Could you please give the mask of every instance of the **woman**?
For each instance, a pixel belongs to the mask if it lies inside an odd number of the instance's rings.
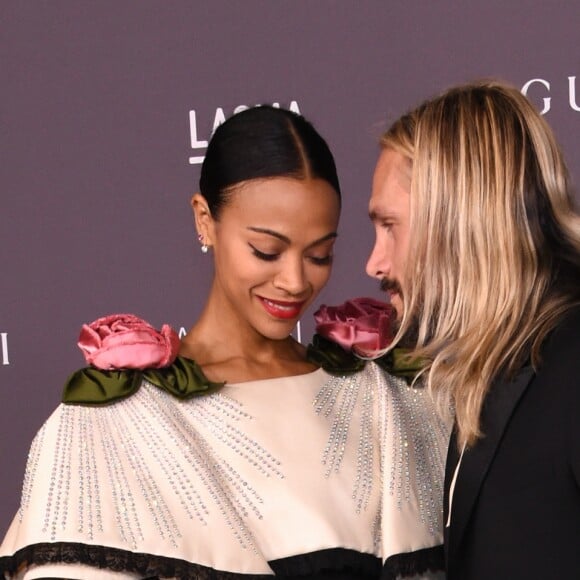
[[[547,123],[517,89],[492,81],[455,87],[401,117],[385,135],[376,175],[402,175],[374,199],[379,215],[399,215],[388,231],[394,242],[393,256],[382,256],[377,248],[369,261],[369,270],[398,278],[388,288],[394,288],[404,313],[399,334],[415,337],[416,355],[430,361],[429,381],[434,392],[451,395],[456,411],[456,424],[449,452],[446,478],[447,522],[446,537],[447,573],[450,580],[578,578],[580,573],[580,436],[578,413],[580,406],[580,217],[575,209],[564,158]],[[395,275],[387,262],[398,265]]]
[[[132,316],[109,316],[83,328],[79,343],[92,367],[76,372],[66,385],[63,402],[39,433],[31,449],[20,511],[0,551],[0,568],[25,579],[52,576],[72,578],[178,578],[255,579],[273,576],[317,579],[380,578],[384,561],[388,573],[425,571],[433,562],[431,548],[439,542],[437,497],[441,482],[444,425],[433,435],[423,419],[431,417],[432,407],[401,380],[388,377],[375,365],[354,365],[335,378],[312,360],[333,369],[323,348],[311,355],[289,335],[300,316],[322,290],[330,274],[340,208],[340,189],[333,158],[324,140],[303,117],[272,107],[258,107],[233,116],[214,132],[201,172],[200,191],[191,201],[202,252],[213,256],[215,275],[203,313],[180,344],[166,326],[159,332]],[[423,448],[423,436],[436,443],[433,453]],[[385,464],[384,453],[394,454],[398,464]],[[414,421],[405,416],[406,408],[414,409]]]

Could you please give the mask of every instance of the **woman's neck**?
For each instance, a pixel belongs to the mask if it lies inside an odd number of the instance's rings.
[[[303,374],[315,370],[316,366],[306,360],[306,348],[289,336],[278,340],[265,337],[246,325],[238,324],[227,315],[222,308],[218,308],[209,301],[199,319],[182,340],[180,354],[196,361],[211,381],[241,382]]]

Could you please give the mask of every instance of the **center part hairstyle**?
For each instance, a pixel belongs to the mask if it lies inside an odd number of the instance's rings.
[[[500,375],[511,376],[525,363],[539,364],[541,342],[567,310],[580,303],[580,216],[575,212],[565,163],[551,130],[529,101],[517,89],[490,80],[453,88],[398,119],[381,139],[381,147],[395,150],[407,158],[412,169],[410,243],[403,285],[405,310],[397,340],[411,329],[417,332],[416,355],[426,357],[430,389],[450,396],[455,406],[459,445],[471,446],[480,436],[480,418],[483,402],[494,379]]]
[[[340,187],[333,155],[325,141],[311,124],[302,116],[287,110],[264,105],[245,110],[230,117],[216,129],[209,143],[200,174],[200,192],[206,200],[214,219],[219,219],[220,211],[227,203],[229,196],[236,187],[250,180],[283,177],[302,179],[322,179],[331,185],[340,199]]]

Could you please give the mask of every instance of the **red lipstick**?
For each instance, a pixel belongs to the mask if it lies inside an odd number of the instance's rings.
[[[268,299],[260,296],[257,296],[266,311],[272,316],[276,318],[285,320],[297,318],[300,314],[305,303],[305,301],[295,302],[297,301],[284,301]]]

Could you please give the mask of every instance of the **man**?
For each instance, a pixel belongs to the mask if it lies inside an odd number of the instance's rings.
[[[580,216],[575,211],[562,155],[546,122],[517,90],[494,81],[454,88],[401,117],[383,137],[369,207],[377,241],[367,264],[367,273],[380,280],[398,314],[399,328],[395,344],[403,339],[414,348],[414,354],[426,361],[428,384],[435,396],[450,396],[457,415],[447,461],[445,502],[447,579],[453,580],[580,578],[580,246]]]

